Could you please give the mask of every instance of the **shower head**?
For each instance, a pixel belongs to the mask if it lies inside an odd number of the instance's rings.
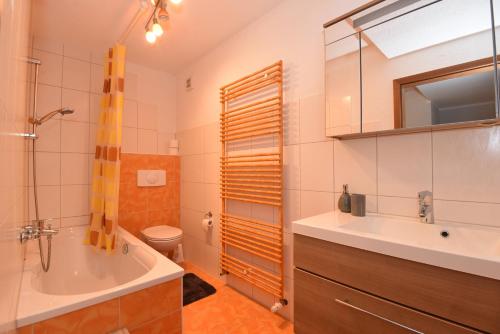
[[[31,117],[30,121],[31,123],[36,125],[40,125],[49,120],[53,117],[58,114],[63,115],[71,114],[74,113],[74,110],[69,108],[65,108],[67,107],[59,109],[58,109],[51,112],[38,119],[32,119]]]

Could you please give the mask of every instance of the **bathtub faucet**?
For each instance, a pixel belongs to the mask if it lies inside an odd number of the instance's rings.
[[[26,242],[24,241],[38,239],[42,236],[45,236],[50,239],[54,235],[60,232],[56,229],[52,229],[51,224],[47,223],[50,219],[45,220],[42,219],[38,220],[33,220],[30,225],[27,225],[23,227],[20,233],[20,239],[21,243]]]

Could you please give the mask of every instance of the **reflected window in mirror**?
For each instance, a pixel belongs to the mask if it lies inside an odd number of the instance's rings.
[[[493,58],[488,58],[483,60],[476,61],[394,80],[394,128],[409,128],[484,120],[496,118],[494,74]]]

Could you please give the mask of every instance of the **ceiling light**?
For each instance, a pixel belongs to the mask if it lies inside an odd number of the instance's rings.
[[[180,5],[182,2],[182,0],[170,0],[171,3],[175,5]]]
[[[148,30],[145,35],[145,37],[148,43],[153,44],[155,43],[157,36],[154,32]]]
[[[155,18],[153,21],[152,29],[151,29],[154,34],[158,37],[162,36],[164,32],[162,27]]]

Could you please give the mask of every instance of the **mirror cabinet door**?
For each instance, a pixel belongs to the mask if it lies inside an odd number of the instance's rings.
[[[357,33],[359,49],[356,53],[362,66],[334,79],[333,74],[339,75],[339,70],[333,69],[335,63],[341,65],[346,61],[347,55],[339,50],[328,50],[328,46],[334,48],[341,40],[327,46],[326,86],[327,102],[327,121],[331,117],[327,128],[335,129],[329,133],[334,136],[356,132],[334,131],[344,124],[334,121],[342,115],[332,97],[356,96],[353,92],[346,92],[343,82],[361,80],[361,128],[353,128],[363,133],[403,128],[411,128],[492,119],[496,118],[495,73],[490,0],[400,1],[386,1],[340,22],[349,26]],[[329,53],[338,57],[328,57]]]
[[[360,43],[359,34],[355,32],[348,26],[342,26],[340,24],[332,27],[325,36],[330,42],[325,47],[325,56],[326,62],[325,66],[326,130],[326,136],[335,136],[356,133],[360,133],[361,127],[360,56]],[[348,36],[341,34],[347,31],[351,33]]]

